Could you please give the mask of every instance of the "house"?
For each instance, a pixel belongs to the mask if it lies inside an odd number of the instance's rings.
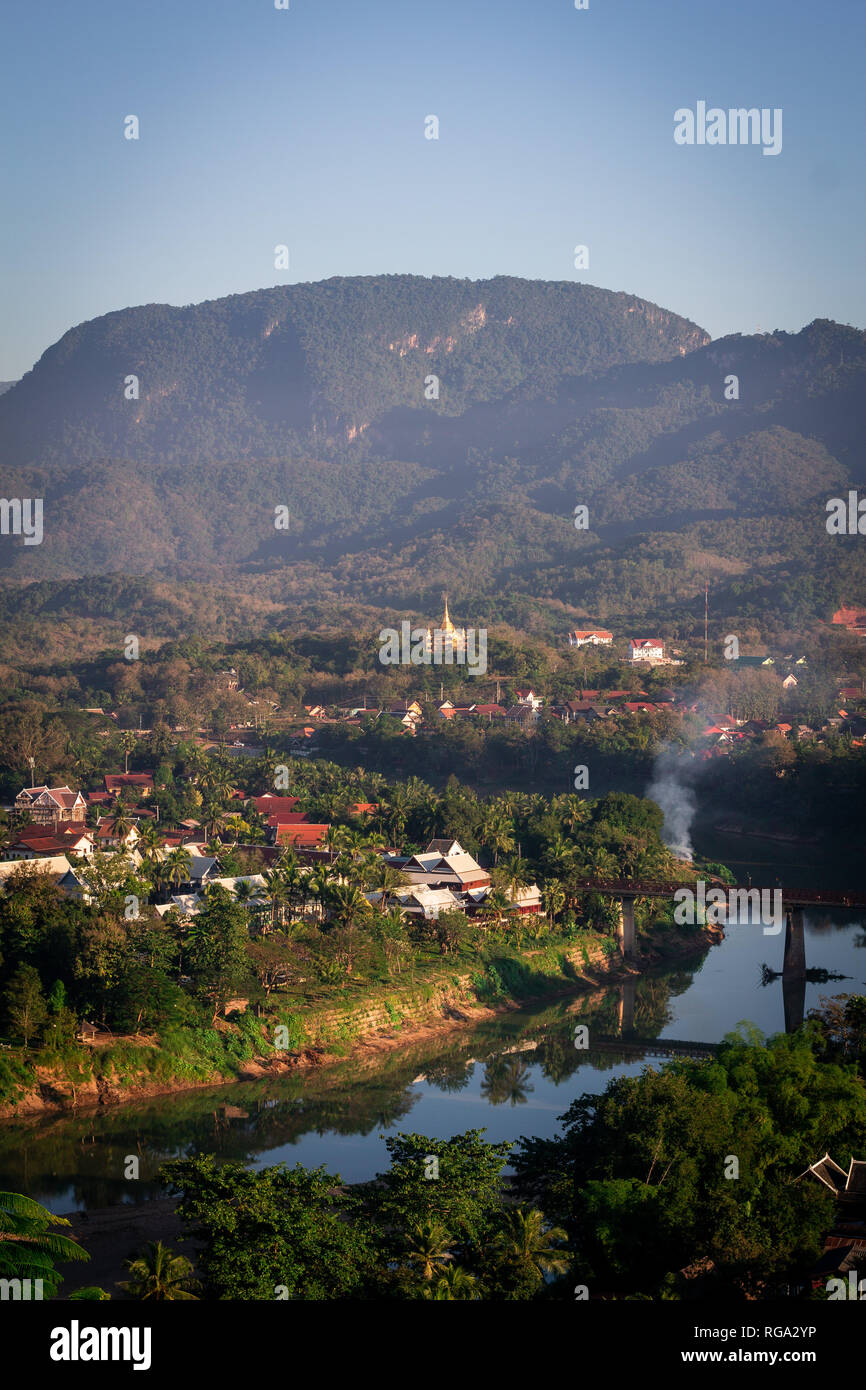
[[[10,836],[9,843],[0,853],[0,860],[16,860],[51,857],[56,855],[71,854],[87,858],[94,853],[94,836],[83,824],[65,822],[58,825],[42,824],[24,827]]]
[[[275,843],[279,846],[292,846],[299,849],[306,849],[320,847],[323,843],[326,835],[330,828],[330,824],[298,823],[282,823],[275,826]]]
[[[839,1203],[840,1213],[846,1220],[866,1218],[866,1160],[857,1160],[851,1157],[847,1172],[830,1157],[828,1152],[823,1157],[798,1176],[802,1178],[811,1175],[833,1193]]]
[[[444,839],[432,839],[425,852],[407,857],[391,855],[385,856],[384,862],[400,870],[411,883],[433,887],[445,887],[461,892],[490,885],[490,876],[457,841]]]
[[[800,684],[796,678],[791,672],[782,680],[782,685],[785,690],[795,688]]]
[[[629,639],[628,659],[633,662],[644,662],[653,664],[665,661],[665,650],[663,641],[659,639]]]
[[[568,724],[581,720],[588,722],[594,722],[607,717],[607,711],[587,700],[568,701],[563,705],[557,707],[556,712],[563,721]]]
[[[152,772],[141,772],[110,775],[104,776],[104,785],[106,793],[113,797],[120,796],[123,791],[128,789],[136,792],[143,798],[147,798],[154,791],[154,778]]]
[[[530,688],[516,690],[516,699],[518,705],[524,705],[537,711],[543,706],[543,698],[539,696]]]
[[[442,911],[461,910],[461,902],[448,888],[434,888],[424,884],[398,892],[395,896],[399,902],[402,910],[413,916],[420,916],[428,920],[436,920]]]
[[[268,817],[276,812],[292,812],[299,804],[300,798],[296,796],[282,796],[271,793],[267,793],[262,795],[250,798],[246,803],[248,807],[251,803],[260,816]]]
[[[518,704],[509,708],[506,713],[506,720],[520,724],[523,728],[534,727],[540,716],[540,711],[527,704]]]
[[[520,916],[541,914],[542,908],[541,891],[534,882],[530,885],[508,890],[507,895],[511,901],[512,906],[509,910]]]
[[[63,822],[84,822],[86,807],[85,796],[65,785],[51,788],[46,785],[22,789],[16,797],[15,806],[18,811],[28,811],[34,823]]]
[[[310,718],[321,719],[325,718],[326,712],[325,708],[322,704],[304,705],[304,710]]]
[[[853,635],[866,637],[866,608],[847,604],[843,604],[833,615],[831,621],[833,625],[842,626]]]
[[[349,805],[347,809],[349,814],[359,817],[373,815],[378,809],[378,803],[361,802],[357,802]]]
[[[422,705],[416,700],[404,701],[398,701],[391,705],[388,712],[392,717],[404,719],[408,716],[414,720],[420,720],[423,715]]]
[[[121,846],[128,849],[134,847],[139,838],[139,831],[133,822],[122,835],[115,831],[116,820],[113,816],[99,819],[94,833],[97,850],[102,852],[119,848]]]
[[[574,630],[568,634],[568,642],[570,646],[579,648],[586,645],[605,646],[611,645],[613,638],[613,633],[603,629],[592,629],[588,630]]]
[[[0,892],[5,892],[8,881],[12,876],[21,873],[28,877],[37,874],[51,880],[56,886],[61,887],[73,872],[70,863],[64,854],[36,860],[4,862],[0,864]]]
[[[496,703],[488,703],[474,705],[473,714],[486,718],[489,722],[497,718],[504,718],[506,714],[505,708]]]

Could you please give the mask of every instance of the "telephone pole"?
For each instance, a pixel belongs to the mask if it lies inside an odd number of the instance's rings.
[[[704,625],[705,631],[705,647],[704,664],[707,664],[708,660],[708,579],[705,583],[705,621]]]

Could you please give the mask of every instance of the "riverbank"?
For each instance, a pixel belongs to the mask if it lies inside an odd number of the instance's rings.
[[[576,943],[559,939],[538,946],[492,952],[469,969],[464,962],[438,963],[406,980],[372,985],[328,1003],[294,1007],[271,1000],[271,1015],[263,1020],[248,1012],[208,1028],[174,1030],[157,1039],[121,1038],[106,1046],[81,1044],[50,1060],[0,1054],[1,1120],[18,1120],[157,1097],[188,1090],[273,1078],[354,1059],[362,1068],[375,1067],[388,1053],[471,1028],[500,1014],[566,995],[580,995],[633,978],[672,961],[703,953],[723,938],[720,928],[680,929],[659,927],[639,937],[639,952],[629,962],[612,953],[603,938],[585,936]],[[283,1028],[283,1047],[275,1046],[276,1029]]]

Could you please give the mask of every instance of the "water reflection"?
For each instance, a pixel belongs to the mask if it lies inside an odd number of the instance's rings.
[[[698,1043],[717,1043],[742,1020],[750,1020],[767,1033],[781,1030],[790,1015],[781,980],[782,938],[763,936],[759,929],[731,924],[721,945],[683,966],[504,1015],[472,1031],[404,1047],[365,1067],[357,1060],[280,1079],[191,1091],[146,1102],[43,1120],[0,1124],[0,1187],[27,1192],[59,1212],[146,1200],[161,1193],[157,1171],[165,1160],[205,1152],[259,1166],[281,1161],[325,1164],[348,1181],[365,1180],[388,1165],[381,1135],[396,1129],[446,1137],[471,1127],[486,1128],[490,1140],[517,1140],[521,1133],[551,1136],[558,1132],[558,1119],[578,1094],[603,1090],[612,1075],[635,1075],[646,1065],[661,1065],[665,1046],[687,1051]],[[799,982],[794,1012],[817,1005],[821,994],[866,992],[863,927],[837,914],[805,920],[810,975]],[[132,1154],[140,1158],[140,1180],[124,1179],[125,1160]],[[575,1047],[575,1026],[582,1022],[589,1030],[589,1050]],[[762,982],[763,964],[769,964],[773,983]],[[846,977],[840,984],[826,982],[831,971]]]

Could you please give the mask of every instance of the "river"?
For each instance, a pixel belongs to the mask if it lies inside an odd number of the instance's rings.
[[[622,989],[613,987],[502,1015],[478,1028],[390,1052],[369,1069],[357,1060],[272,1080],[196,1090],[110,1108],[0,1125],[0,1187],[25,1192],[59,1213],[144,1201],[161,1194],[156,1171],[166,1159],[202,1151],[260,1166],[281,1162],[323,1165],[349,1182],[367,1179],[389,1166],[383,1137],[404,1130],[445,1138],[470,1128],[484,1128],[490,1140],[516,1140],[522,1135],[552,1136],[559,1131],[558,1119],[580,1093],[602,1091],[613,1075],[637,1075],[644,1065],[662,1065],[664,1057],[616,1052],[624,997]],[[633,1014],[632,1038],[715,1043],[744,1021],[768,1034],[785,1029],[781,978],[762,983],[762,964],[781,970],[784,935],[765,935],[760,925],[729,924],[723,942],[684,965],[639,977],[628,1005]],[[866,992],[866,915],[842,910],[805,913],[806,965],[846,977],[806,985],[805,1009],[815,1006],[822,995]],[[583,1021],[589,1026],[590,1050],[575,1048],[574,1026]],[[139,1159],[138,1180],[125,1178],[129,1156]]]

